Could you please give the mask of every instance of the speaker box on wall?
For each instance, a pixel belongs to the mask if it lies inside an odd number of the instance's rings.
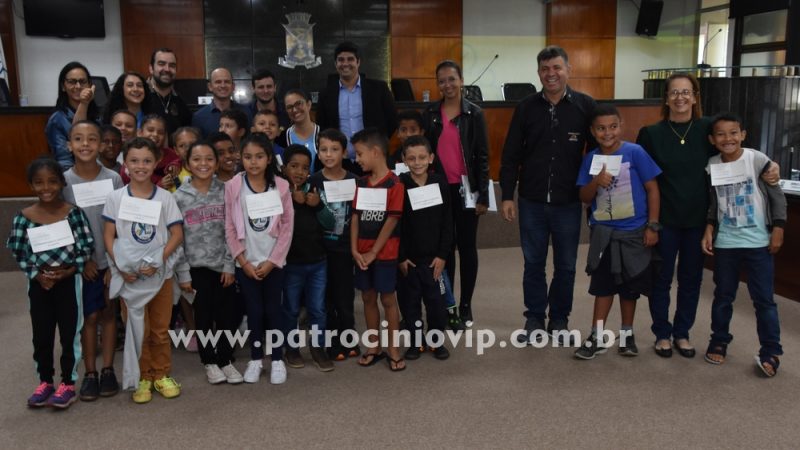
[[[657,35],[664,1],[660,0],[642,0],[638,16],[635,32],[640,35],[651,36]]]

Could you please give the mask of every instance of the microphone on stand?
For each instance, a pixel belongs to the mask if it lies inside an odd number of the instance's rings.
[[[720,27],[715,34],[709,39],[706,42],[704,46],[703,51],[702,63],[698,64],[698,68],[704,69],[708,69],[712,66],[711,65],[706,63],[706,54],[707,48],[711,41],[724,30]]]
[[[467,100],[474,102],[483,100],[479,94],[479,89],[470,89],[470,87],[474,86],[476,82],[480,80],[482,77],[495,61],[499,58],[499,54],[495,54],[494,56],[479,75],[473,82],[468,85],[463,86],[465,90],[464,95]]]

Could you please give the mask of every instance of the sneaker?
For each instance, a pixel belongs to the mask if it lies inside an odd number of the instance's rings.
[[[206,364],[205,369],[208,382],[213,385],[225,382],[227,379],[226,375],[222,371],[217,364]]]
[[[633,357],[638,355],[638,348],[635,342],[634,336],[635,335],[631,334],[623,338],[624,337],[620,337],[619,341],[619,345],[618,352],[621,356]]]
[[[453,312],[448,314],[448,327],[454,331],[465,331],[466,327],[459,316]]]
[[[108,367],[102,369],[100,377],[100,396],[104,397],[108,397],[116,395],[119,391],[119,384],[116,377],[113,367]]]
[[[305,364],[303,358],[299,350],[300,349],[288,348],[284,356],[285,361],[288,366],[295,369],[304,368]]]
[[[406,351],[404,357],[407,360],[416,360],[420,358],[421,352],[425,351],[424,350],[424,347],[411,346]]]
[[[473,318],[471,309],[471,305],[467,304],[461,304],[459,307],[459,315],[461,320],[466,327],[472,327],[473,323]]]
[[[532,343],[531,339],[536,338],[537,340],[541,339],[541,332],[545,330],[543,322],[537,318],[531,317],[526,320],[524,327],[524,333],[520,333],[516,335],[517,342],[521,345],[525,344],[529,345],[533,344]]]
[[[79,393],[81,401],[94,401],[100,396],[100,385],[97,372],[93,371],[85,374]]]
[[[188,343],[186,346],[186,351],[194,353],[198,352],[198,344],[197,340],[196,335],[193,334]]]
[[[161,394],[165,398],[169,399],[174,398],[179,396],[181,392],[181,385],[175,381],[172,377],[165,376],[158,380],[153,383],[155,390]]]
[[[230,363],[229,364],[221,368],[221,370],[225,376],[226,380],[228,384],[239,384],[243,382],[243,377],[239,371]]]
[[[152,385],[153,383],[149,380],[141,379],[138,386],[136,390],[132,395],[133,401],[138,404],[142,404],[151,401],[152,397]]]
[[[53,407],[61,409],[66,409],[73,403],[78,400],[74,385],[68,385],[61,383],[56,391],[49,399],[48,404]]]
[[[312,359],[319,370],[323,372],[329,372],[334,370],[334,366],[332,362],[329,358],[325,349],[317,347],[311,347],[310,351]]]
[[[608,348],[601,346],[597,338],[593,333],[590,336],[583,344],[579,349],[575,351],[574,356],[579,359],[587,360],[594,359],[596,355],[605,353]]]
[[[270,384],[282,384],[286,382],[287,376],[287,371],[283,361],[279,360],[277,361],[272,361],[271,365],[270,380]]]
[[[547,332],[551,335],[553,339],[557,339],[558,344],[569,346],[573,345],[573,341],[572,336],[568,334],[564,334],[564,332],[569,332],[568,321],[567,319],[551,319],[548,324],[547,328]]]
[[[52,383],[42,382],[37,386],[34,392],[27,401],[28,407],[41,407],[47,405],[50,396],[56,391]]]
[[[262,360],[252,360],[249,361],[245,372],[242,380],[246,383],[255,383],[259,381],[260,376],[262,368]]]
[[[435,348],[431,347],[430,350],[433,354],[436,359],[441,360],[445,360],[449,358],[450,356],[449,350],[443,345],[440,346]]]

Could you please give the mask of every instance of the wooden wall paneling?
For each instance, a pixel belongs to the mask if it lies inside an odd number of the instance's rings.
[[[154,48],[167,47],[175,51],[178,59],[178,78],[205,78],[205,58],[203,8],[203,0],[160,0],[156,2],[149,0],[120,0],[120,11],[122,22],[123,58],[125,70],[136,70],[147,75],[150,56]]]
[[[403,36],[447,36],[461,38],[463,18],[462,13],[462,4],[460,0],[456,1],[438,0],[424,2],[417,0],[390,0],[390,23],[392,35]]]
[[[40,156],[49,154],[49,149],[44,131],[49,115],[45,113],[39,114],[21,114],[0,116],[0,137],[0,155],[3,155],[3,163],[0,167],[0,177],[3,181],[0,185],[0,197],[16,197],[33,195],[25,179],[26,168],[31,161]]]
[[[392,78],[433,78],[436,65],[441,61],[445,59],[461,60],[462,52],[462,38],[419,37],[393,36],[391,41],[392,55]]]
[[[571,78],[594,77],[608,77],[613,78],[615,73],[615,61],[616,43],[615,39],[603,38],[590,39],[584,38],[574,38],[554,37],[548,41],[548,45],[558,45],[565,49],[568,55],[571,68]]]
[[[506,107],[502,108],[484,108],[483,110],[487,126],[488,134],[489,148],[490,178],[495,181],[499,181],[499,174],[502,152],[509,125],[514,111],[514,107]]]
[[[0,0],[0,35],[8,73],[7,77],[8,81],[10,97],[10,105],[15,106],[19,105],[19,76],[16,57],[16,45],[14,33],[14,27],[13,4],[12,0]],[[19,7],[22,7],[20,2]]]
[[[616,106],[622,117],[622,140],[630,142],[635,142],[639,132],[642,127],[654,124],[661,121],[660,106],[656,105],[618,105]]]
[[[579,78],[571,77],[569,81],[570,88],[587,94],[598,100],[608,100],[614,98],[614,78]]]
[[[560,0],[547,3],[547,35],[593,38],[598,38],[602,37],[615,38],[616,34],[616,0],[594,0],[590,1],[580,0]]]

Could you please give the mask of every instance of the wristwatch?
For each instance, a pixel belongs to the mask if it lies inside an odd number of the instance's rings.
[[[658,232],[662,230],[663,226],[658,222],[648,222],[646,226],[647,226],[647,228],[653,231]]]

